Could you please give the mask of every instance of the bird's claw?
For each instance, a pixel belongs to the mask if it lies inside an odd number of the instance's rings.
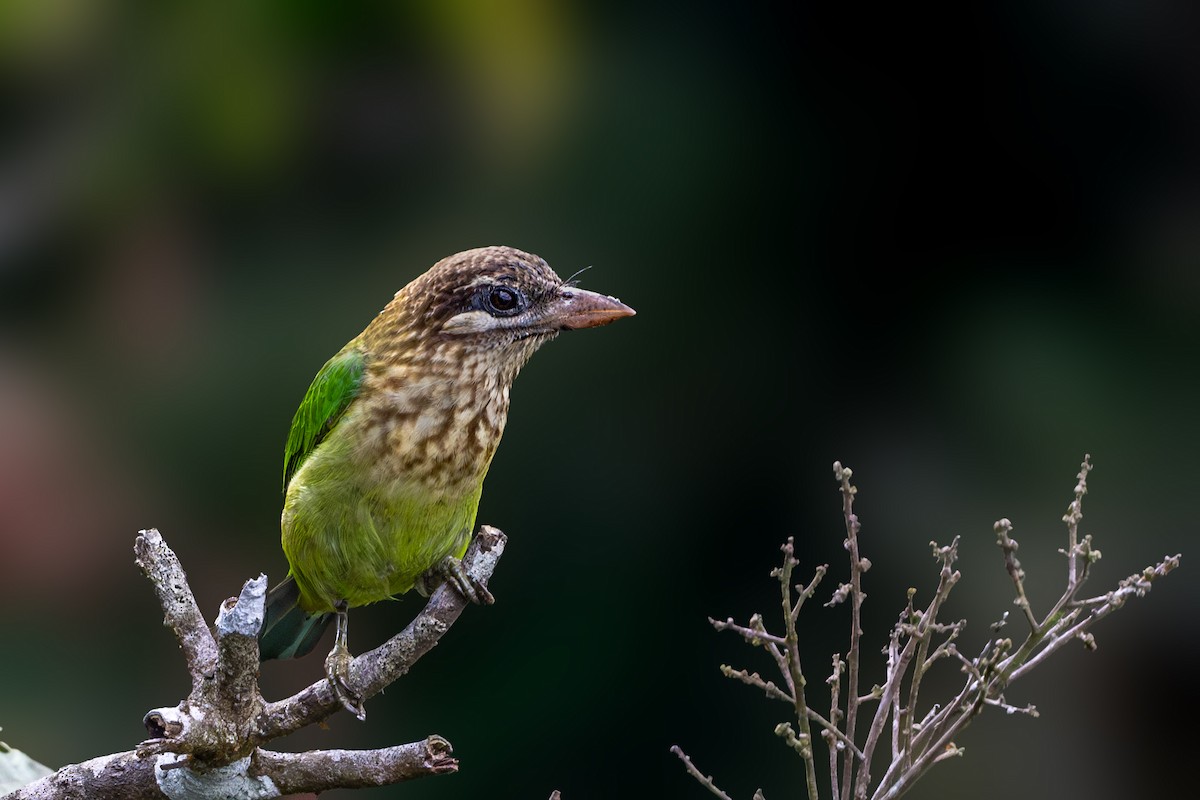
[[[481,605],[490,605],[495,603],[494,597],[483,583],[469,575],[459,559],[447,555],[437,564],[421,576],[419,590],[426,596],[443,581],[449,582],[463,598],[474,604]]]
[[[349,687],[349,667],[353,657],[347,648],[336,644],[327,657],[325,663],[326,673],[330,686],[343,708],[356,716],[360,721],[364,721],[366,714],[362,699]]]

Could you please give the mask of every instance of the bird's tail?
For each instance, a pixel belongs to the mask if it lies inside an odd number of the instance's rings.
[[[269,591],[266,600],[265,620],[259,638],[260,660],[295,658],[306,655],[316,646],[334,614],[310,615],[299,606],[299,588],[294,579],[290,576]]]

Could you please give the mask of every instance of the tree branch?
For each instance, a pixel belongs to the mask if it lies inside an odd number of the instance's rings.
[[[713,794],[723,800],[732,800],[729,796],[715,785],[711,776],[705,776],[693,763],[683,750],[677,745],[672,745],[670,751],[678,757],[683,763],[685,768],[693,777]]]
[[[253,760],[252,771],[271,778],[282,794],[317,793],[336,788],[359,788],[389,785],[425,776],[457,772],[458,763],[451,755],[450,742],[436,735],[421,741],[377,750],[320,750],[297,754],[258,750]]]
[[[171,628],[185,657],[194,687],[202,681],[204,675],[212,672],[217,659],[216,644],[191,591],[181,564],[175,554],[165,543],[156,529],[141,531],[135,540],[136,563],[151,582],[164,613],[164,626]]]
[[[851,741],[855,741],[859,699],[858,695],[861,628],[861,607],[864,597],[861,587],[861,575],[870,567],[870,562],[859,555],[858,534],[861,526],[852,506],[858,489],[851,484],[852,470],[835,461],[833,467],[835,478],[840,483],[843,500],[843,513],[847,535],[843,544],[849,555],[851,579],[848,590],[851,601],[851,620],[850,643],[847,654],[847,704],[845,722],[845,734]],[[841,782],[843,800],[850,800],[854,759],[847,757],[844,763]]]
[[[104,756],[63,768],[8,795],[2,800],[65,800],[78,797],[187,800],[218,796],[268,798],[284,794],[384,785],[458,770],[449,742],[436,734],[418,742],[376,750],[329,750],[291,754],[260,749],[261,744],[323,720],[342,708],[324,677],[290,698],[267,704],[258,690],[258,631],[262,625],[267,581],[264,575],[245,583],[239,596],[225,601],[217,616],[214,635],[200,615],[180,562],[156,530],[141,531],[135,542],[136,561],[151,582],[164,612],[164,624],[174,631],[193,682],[190,695],[176,706],[153,709],[143,719],[150,737],[135,750]],[[406,672],[443,636],[469,603],[451,586],[445,583],[432,593],[424,608],[404,630],[379,647],[353,660],[349,685],[365,699],[375,695]],[[485,587],[503,553],[506,537],[496,528],[483,525],[462,559],[465,572]]]

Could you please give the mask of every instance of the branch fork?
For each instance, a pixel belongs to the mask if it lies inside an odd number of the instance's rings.
[[[214,797],[264,798],[334,789],[385,785],[458,770],[449,741],[435,734],[416,742],[372,750],[321,750],[298,753],[275,752],[262,746],[308,725],[320,723],[343,707],[324,677],[285,700],[267,702],[258,687],[259,652],[257,636],[263,620],[267,582],[265,574],[246,582],[238,596],[224,601],[211,630],[199,610],[179,560],[155,529],[142,531],[135,540],[136,561],[151,582],[164,613],[164,625],[173,630],[192,680],[191,692],[178,705],[150,710],[143,719],[150,736],[135,749],[68,766],[7,796],[2,800],[57,800],[70,797],[195,799]],[[407,671],[437,643],[466,607],[467,601],[447,583],[432,593],[425,607],[406,628],[379,647],[352,660],[349,681],[364,699],[374,696]],[[483,525],[462,559],[464,572],[484,588],[502,556],[507,537],[497,529]]]

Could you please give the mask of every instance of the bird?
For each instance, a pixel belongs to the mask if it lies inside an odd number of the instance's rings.
[[[472,535],[485,477],[505,429],[513,380],[534,352],[565,330],[602,326],[636,313],[614,297],[578,288],[573,281],[563,281],[540,256],[504,245],[470,249],[442,259],[398,291],[377,316],[319,369],[295,414],[285,445],[281,542],[289,567],[288,577],[268,593],[259,650],[261,660],[298,657],[312,651],[331,620],[337,620],[335,643],[325,662],[326,677],[342,705],[362,720],[365,716],[362,701],[349,687],[348,609],[396,597],[414,589],[426,596],[443,581],[449,581],[468,601],[487,604],[492,596],[466,574],[460,563]]]

